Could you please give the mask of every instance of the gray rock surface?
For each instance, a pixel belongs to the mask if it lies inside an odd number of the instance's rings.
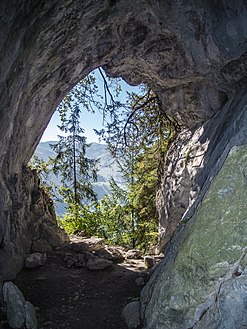
[[[208,142],[207,150],[201,161],[211,165],[211,172],[207,172],[207,166],[201,169],[194,178],[194,184],[202,184],[191,206],[185,214],[175,234],[165,250],[165,257],[154,273],[142,292],[141,304],[144,328],[180,329],[189,328],[215,328],[236,329],[245,327],[246,297],[246,242],[246,186],[247,132],[247,100],[244,87],[236,96],[235,101],[227,103],[220,114],[225,116],[225,122],[219,119],[219,113],[212,122],[207,123],[202,131],[200,142],[206,142],[209,130],[214,138],[212,143]],[[221,143],[217,143],[217,138],[221,139]],[[238,294],[238,298],[232,298]]]
[[[118,247],[110,246],[106,246],[105,248],[99,249],[100,250],[96,251],[96,255],[101,258],[103,258],[111,261],[115,263],[120,263],[124,261],[124,256],[123,254]]]
[[[240,276],[230,278],[225,282],[221,285],[217,295],[216,295],[214,300],[207,310],[194,326],[193,329],[200,329],[205,328],[216,329],[233,328],[237,329],[243,328],[247,328],[247,293],[246,289],[247,283],[246,271]]]
[[[129,329],[131,329],[138,328],[140,324],[140,305],[139,301],[133,301],[131,302],[125,306],[125,307],[122,314]]]
[[[24,326],[28,329],[38,329],[36,316],[34,307],[30,302],[26,301],[22,293],[18,288],[18,287],[11,282],[5,282],[2,289],[3,301],[6,307],[7,313],[7,318],[9,326],[14,329],[23,328]]]
[[[39,239],[34,241],[33,240],[32,248],[32,252],[37,252],[44,253],[52,251],[52,246],[47,242],[48,241],[43,239]]]
[[[68,240],[68,236],[57,225],[53,204],[49,196],[44,191],[40,185],[40,181],[35,170],[31,171],[27,168],[20,173],[9,177],[10,189],[7,194],[8,196],[12,195],[14,202],[9,201],[15,209],[11,217],[14,225],[12,232],[10,219],[6,227],[4,220],[1,222],[0,237],[0,281],[13,279],[18,271],[22,268],[26,254],[30,253],[33,246],[37,240],[46,241],[47,246],[61,245]],[[6,214],[10,212],[11,207],[5,204],[6,210]],[[1,232],[4,232],[4,226],[6,230],[5,235],[1,237]]]
[[[90,237],[92,238],[87,238],[82,241],[86,244],[87,244],[89,252],[90,251],[97,251],[101,249],[105,246],[105,240],[102,238],[94,237]]]
[[[135,282],[138,287],[144,286],[145,284],[146,283],[144,278],[142,277],[140,277],[136,279]]]
[[[7,312],[7,317],[9,325],[12,328],[20,328],[25,324],[26,314],[25,303],[25,299],[21,291],[11,282],[5,282],[3,286],[3,300],[6,306]]]
[[[126,256],[127,259],[139,259],[143,257],[143,252],[140,250],[136,249],[132,249],[127,251],[125,256]]]
[[[25,306],[26,313],[25,314],[26,319],[25,324],[26,328],[29,329],[36,329],[38,328],[38,324],[35,312],[35,308],[34,307],[30,302],[26,301]]]
[[[131,84],[148,83],[160,96],[164,110],[194,132],[195,127],[213,116],[224,102],[234,96],[234,92],[243,81],[246,74],[246,35],[245,31],[246,17],[246,5],[244,1],[229,0],[225,3],[199,2],[192,0],[181,3],[162,1],[151,2],[138,0],[134,2],[129,0],[110,1],[102,0],[95,2],[78,0],[71,2],[59,0],[54,4],[35,0],[2,0],[0,6],[1,18],[0,35],[1,69],[0,82],[1,123],[0,136],[0,205],[1,229],[0,233],[1,255],[5,268],[0,275],[2,279],[12,276],[21,268],[23,257],[29,251],[37,216],[42,214],[39,201],[39,194],[27,188],[28,176],[21,171],[32,155],[52,114],[60,100],[73,85],[94,68],[101,65],[112,76],[121,76]],[[189,203],[186,191],[192,187],[188,180],[183,193],[180,188],[176,190],[177,183],[161,191],[158,203],[160,209],[161,247],[168,241],[176,227],[173,220],[177,223]],[[30,209],[30,195],[38,202]],[[167,163],[171,178],[174,166]],[[179,149],[182,142],[180,139],[177,143]]]
[[[25,267],[30,269],[33,268],[39,267],[44,265],[46,261],[47,258],[45,252],[44,254],[36,252],[28,255],[25,260]]]
[[[86,267],[90,270],[102,270],[112,266],[113,264],[113,262],[105,259],[99,258],[94,258],[87,261]]]

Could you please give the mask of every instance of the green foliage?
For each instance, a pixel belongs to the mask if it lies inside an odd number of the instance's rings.
[[[29,166],[31,170],[36,170],[37,174],[41,177],[42,183],[46,183],[49,179],[49,171],[50,173],[49,163],[44,161],[41,159],[36,155],[34,155],[31,159],[29,163]]]
[[[78,203],[74,203],[70,202],[66,212],[63,216],[64,217],[58,217],[58,223],[66,230],[68,234],[71,234],[77,231],[83,232],[87,235],[91,236],[95,233],[98,226],[97,223],[97,217],[96,217],[94,212],[91,212],[89,206],[87,205],[79,205]]]
[[[42,188],[49,197],[49,198],[56,199],[56,192],[55,192],[58,188],[54,182],[50,180],[49,175],[51,172],[51,165],[50,161],[46,162],[39,158],[38,156],[34,155],[31,159],[28,165],[31,170],[35,170],[39,178],[40,187]]]
[[[156,245],[158,234],[158,218],[156,208],[156,190],[158,183],[160,169],[163,165],[169,142],[176,134],[179,128],[175,120],[169,117],[163,110],[162,105],[157,95],[149,89],[143,87],[140,94],[133,93],[129,94],[128,105],[121,114],[116,108],[113,119],[108,125],[108,129],[103,132],[103,136],[108,145],[111,152],[117,161],[120,169],[124,177],[127,189],[121,190],[114,181],[112,183],[113,191],[121,201],[120,205],[128,211],[128,218],[131,228],[128,233],[131,237],[131,245],[142,249],[146,251],[152,246]]]
[[[156,245],[158,236],[158,221],[155,200],[157,181],[157,172],[159,160],[159,156],[156,151],[155,145],[140,155],[136,161],[133,173],[134,180],[125,189],[120,187],[112,180],[111,184],[112,188],[112,194],[103,198],[101,201],[88,205],[78,207],[75,205],[69,206],[68,210],[64,216],[59,222],[68,233],[72,233],[76,231],[82,231],[87,235],[95,235],[105,238],[109,244],[123,244],[137,247],[147,252],[152,246]],[[167,143],[166,141],[163,146],[166,147]],[[77,216],[75,216],[75,208],[77,212]]]
[[[94,75],[90,75],[80,81],[64,99],[58,108],[62,123],[59,128],[66,136],[59,136],[59,142],[51,147],[57,153],[56,158],[52,160],[53,172],[61,176],[62,186],[59,191],[60,195],[68,204],[67,210],[63,217],[58,219],[61,226],[69,233],[80,231],[87,235],[95,235],[105,238],[109,243],[130,245],[147,251],[156,244],[158,235],[158,220],[155,200],[160,168],[162,167],[169,142],[175,136],[179,129],[177,123],[163,111],[162,105],[158,97],[152,90],[142,86],[139,94],[135,93],[129,94],[126,105],[117,100],[122,88],[119,83],[106,78],[103,72],[99,70],[104,86],[103,97],[99,92]],[[91,183],[96,179],[96,162],[85,157],[85,153],[87,146],[86,139],[83,135],[84,131],[79,124],[80,115],[82,108],[94,112],[97,108],[102,114],[105,128],[96,133],[107,142],[109,150],[118,163],[121,172],[125,180],[125,188],[120,187],[115,181],[111,179],[112,194],[105,197],[100,201],[96,202]],[[45,171],[45,164],[39,163],[41,169]],[[85,204],[85,201],[94,201],[90,204]]]
[[[89,236],[94,235],[105,238],[108,243],[113,244],[124,244],[131,245],[131,227],[129,219],[129,209],[125,206],[121,205],[117,199],[112,195],[108,196],[105,196],[101,201],[92,203],[91,205],[80,206],[76,204],[71,204],[62,218],[58,218],[58,222],[69,234],[80,231]]]
[[[158,176],[158,170],[160,153],[157,150],[156,145],[154,145],[147,149],[143,153],[139,155],[137,160],[133,169],[133,182],[129,186],[129,200],[136,218],[135,233],[135,242],[138,247],[147,251],[152,246],[156,245],[158,236],[158,219],[156,207],[156,192]],[[164,141],[164,149],[168,143]]]
[[[100,231],[100,235],[104,237],[109,243],[118,244],[125,244],[130,245],[132,237],[131,224],[129,218],[129,210],[127,206],[120,204],[119,200],[115,195],[107,196],[101,200],[98,206],[98,215],[100,215],[101,220]]]

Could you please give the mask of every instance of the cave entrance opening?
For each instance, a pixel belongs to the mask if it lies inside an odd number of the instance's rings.
[[[163,122],[159,109],[159,101],[157,95],[145,85],[131,86],[121,79],[108,78],[100,67],[82,79],[64,98],[55,112],[38,146],[30,165],[40,172],[43,185],[52,197],[55,203],[58,222],[69,234],[75,234],[104,238],[107,242],[141,249],[145,252],[153,251],[157,242],[158,232],[158,222],[155,201],[159,165],[166,146],[166,135],[161,131]],[[95,167],[97,171],[96,177],[94,171]]]
[[[60,196],[56,194],[56,200],[63,195],[68,210],[61,210],[57,219],[60,225],[70,233],[70,243],[49,251],[46,263],[35,271],[21,271],[15,282],[22,290],[26,298],[40,308],[37,313],[39,325],[45,328],[81,328],[82,323],[87,328],[123,328],[122,310],[132,297],[136,299],[147,279],[147,270],[144,263],[143,252],[151,251],[157,238],[157,216],[155,206],[155,194],[158,162],[160,155],[160,135],[157,135],[158,127],[154,125],[152,130],[148,125],[149,122],[155,121],[158,101],[153,91],[143,86],[132,89],[121,81],[109,79],[104,75],[101,81],[104,85],[103,92],[92,101],[90,94],[85,100],[85,93],[81,98],[81,92],[96,90],[94,77],[88,76],[67,95],[59,106],[36,151],[37,158],[30,165],[43,176],[43,189],[49,193],[57,193],[57,187],[48,187],[52,181],[61,188],[64,168],[59,167],[60,162],[49,163],[49,156],[64,160],[62,153],[71,154],[68,149],[52,148],[61,141],[63,146],[73,150],[73,137],[79,132],[92,143],[91,147],[86,148],[84,139],[75,142],[76,146],[82,145],[86,151],[84,155],[90,159],[100,158],[100,170],[97,175],[98,179],[94,186],[104,187],[107,195],[100,200],[87,204],[82,202],[78,207],[70,198],[70,188],[69,181],[65,182]],[[85,126],[87,118],[92,121],[92,128],[96,129],[103,143],[97,143]],[[42,252],[47,246],[43,241],[35,242],[32,246],[37,251]],[[121,89],[128,93],[128,100],[119,97]],[[54,170],[49,171],[54,165],[58,167],[58,177],[54,177]],[[61,165],[66,167],[65,178],[68,171],[69,159]],[[54,135],[57,124],[63,128]],[[63,137],[57,141],[57,133]],[[86,184],[91,177],[86,177]],[[75,156],[80,157],[76,150]],[[101,125],[96,125],[98,119]],[[139,249],[133,251],[133,246]],[[112,193],[108,192],[111,186]],[[83,132],[78,128],[83,127]]]

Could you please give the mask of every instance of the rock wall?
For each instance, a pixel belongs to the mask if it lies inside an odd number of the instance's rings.
[[[0,282],[6,280],[10,280],[14,278],[17,272],[21,269],[25,255],[31,251],[40,251],[44,252],[67,241],[68,238],[64,231],[57,226],[56,218],[52,201],[40,184],[40,181],[35,170],[32,171],[27,168],[23,168],[21,173],[8,176],[8,180],[5,183],[5,192],[4,196],[6,201],[5,208],[1,209],[5,216],[6,222],[1,222],[1,229],[2,235],[1,239],[0,260]]]
[[[181,246],[181,255],[185,256],[189,251],[186,236],[197,237],[195,222],[202,225],[194,212],[200,202],[210,204],[211,209],[215,208],[216,197],[208,199],[211,181],[217,182],[217,175],[232,147],[245,144],[244,120],[247,49],[246,35],[247,7],[246,1],[227,0],[223,2],[200,0],[179,1],[161,0],[101,0],[97,1],[63,0],[48,1],[30,0],[1,0],[0,5],[0,151],[0,280],[13,277],[19,268],[25,253],[29,250],[36,231],[32,231],[37,217],[37,209],[30,209],[33,186],[26,181],[34,179],[22,169],[28,162],[56,106],[69,89],[82,77],[98,66],[103,66],[107,73],[114,77],[121,76],[130,84],[148,83],[160,96],[164,111],[176,117],[183,129],[168,154],[165,167],[165,173],[158,196],[158,205],[160,216],[160,249],[169,241],[182,217],[184,222],[191,218],[186,225],[180,225],[179,229],[166,250],[166,257],[164,263],[154,276],[143,294],[143,302],[146,306],[143,318],[146,328],[176,327],[176,313],[181,327],[194,324],[197,317],[192,314],[210,293],[210,289],[204,286],[202,295],[198,302],[191,301],[191,310],[188,314],[188,302],[182,312],[178,306],[182,302],[172,289],[169,295],[163,294],[167,276],[172,286],[172,278],[181,277],[180,269],[185,267],[177,251]],[[198,258],[193,255],[194,262],[184,273],[185,282],[189,281],[192,271],[196,275]],[[213,256],[212,264],[206,256],[204,268],[209,269],[218,264],[218,258]],[[224,260],[230,266],[240,259],[239,252]],[[228,247],[237,245],[240,253],[245,241],[240,238],[239,246],[232,240],[227,242]],[[206,247],[205,254],[209,256],[216,245]],[[235,154],[242,164],[242,148]],[[205,213],[212,210],[202,211],[203,221],[208,222]],[[224,250],[222,239],[217,248]],[[166,312],[175,315],[166,320]],[[207,327],[199,322],[196,328]],[[194,240],[200,244],[205,248],[205,242]],[[227,281],[228,290],[234,282]],[[230,155],[225,163],[233,161]],[[212,318],[212,312],[207,312],[207,316]],[[219,219],[210,217],[209,222]],[[234,229],[240,226],[237,220]],[[175,307],[171,304],[174,299]],[[228,227],[229,221],[224,224]]]
[[[247,324],[246,310],[247,306],[246,276],[247,270],[246,200],[247,194],[246,186],[247,180],[246,172],[247,168],[247,87],[243,86],[216,116],[199,130],[195,132],[195,144],[192,137],[189,145],[185,145],[180,151],[181,158],[186,156],[189,147],[194,148],[187,160],[187,164],[182,170],[179,161],[177,165],[179,169],[173,171],[173,180],[176,181],[176,174],[180,179],[180,190],[185,193],[183,180],[188,181],[188,176],[180,175],[184,171],[192,173],[195,167],[193,186],[200,187],[195,194],[191,192],[191,199],[196,200],[185,214],[176,232],[166,248],[164,260],[142,292],[142,315],[144,328],[167,329],[209,328],[216,329],[245,328]],[[200,153],[199,143],[205,148],[204,154]]]

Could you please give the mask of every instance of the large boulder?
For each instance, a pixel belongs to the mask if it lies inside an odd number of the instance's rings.
[[[99,258],[92,258],[94,259],[89,259],[87,263],[86,262],[86,267],[90,270],[96,271],[99,270],[103,270],[107,268],[112,266],[113,264],[113,262],[105,259]]]
[[[87,238],[83,239],[83,243],[84,243],[88,246],[88,250],[91,251],[97,251],[101,249],[105,246],[105,240],[102,238],[94,237],[90,237],[92,238]]]
[[[165,250],[165,257],[153,274],[150,280],[142,292],[141,306],[144,328],[152,328],[177,329],[192,328],[201,329],[205,328],[230,329],[244,328],[247,324],[246,320],[247,298],[246,282],[247,260],[247,220],[246,216],[247,210],[247,168],[247,98],[245,89],[241,89],[236,97],[236,101],[228,103],[222,110],[221,115],[225,115],[225,124],[217,118],[207,124],[200,138],[200,142],[207,142],[208,133],[214,131],[215,136],[214,142],[208,144],[206,153],[201,160],[206,162],[207,166],[201,169],[199,183],[204,182],[194,202],[185,215],[171,241]],[[190,159],[192,164],[195,159]]]
[[[102,248],[97,251],[96,250],[96,255],[101,258],[103,258],[111,261],[115,263],[120,263],[124,261],[124,256],[122,252],[121,252],[119,247],[111,246],[105,246],[105,248]]]
[[[87,251],[91,252],[93,251],[97,251],[105,247],[105,240],[102,238],[95,237],[85,238],[79,236],[73,235],[71,235],[70,238],[70,243],[65,245],[63,248],[64,249],[71,250],[77,252],[83,252]]]
[[[37,329],[37,321],[35,313],[35,310],[33,306],[30,302],[26,301],[22,293],[18,288],[18,287],[11,282],[5,282],[2,289],[3,301],[6,308],[7,316],[8,323],[11,328],[16,329],[20,329],[24,327],[28,329]]]
[[[25,303],[25,299],[23,295],[19,289],[11,282],[6,282],[3,286],[3,291],[2,289],[3,296],[3,300],[6,306],[7,312],[7,316],[8,322],[11,328],[20,328],[25,324],[26,314]]]

